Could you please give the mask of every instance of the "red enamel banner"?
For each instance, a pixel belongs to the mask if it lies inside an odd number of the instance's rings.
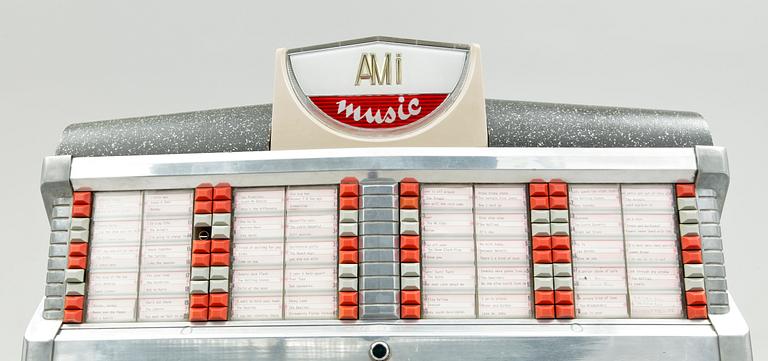
[[[396,128],[411,124],[429,115],[444,102],[449,94],[404,94],[402,95],[361,95],[339,96],[310,96],[309,98],[320,110],[331,118],[339,122],[353,127],[373,129]]]

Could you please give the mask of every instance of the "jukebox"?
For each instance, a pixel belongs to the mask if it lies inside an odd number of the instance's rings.
[[[752,360],[749,331],[727,288],[720,218],[729,184],[726,150],[713,145],[705,121],[696,113],[494,100],[485,99],[479,46],[376,37],[276,52],[273,104],[74,124],[65,129],[55,155],[44,160],[40,185],[51,228],[45,296],[27,327],[23,360],[469,360]]]

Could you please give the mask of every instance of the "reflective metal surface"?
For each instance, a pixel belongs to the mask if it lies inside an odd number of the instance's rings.
[[[368,323],[342,325],[313,326],[227,327],[208,326],[196,327],[121,329],[63,329],[56,341],[54,360],[165,360],[169,358],[189,360],[358,360],[367,358],[370,343],[382,340],[390,345],[393,360],[465,360],[469,359],[504,360],[718,360],[717,337],[709,324],[683,325],[639,325],[581,324],[577,322],[544,322],[526,325],[482,324],[450,325],[393,322],[389,323]]]
[[[718,203],[719,211],[722,212],[723,207],[729,184],[729,170],[727,153],[724,147],[710,146],[695,146],[698,172],[696,179],[696,184],[697,188],[713,189]]]
[[[41,185],[40,185],[45,207],[49,220],[53,218],[52,211],[57,198],[72,197],[72,187],[69,180],[70,172],[70,168],[72,157],[67,155],[60,155],[58,156],[49,156],[44,159],[41,171]]]
[[[22,356],[22,360],[48,361],[52,360],[54,344],[54,339],[58,331],[62,324],[62,320],[47,320],[43,318],[44,307],[42,301],[38,306],[32,319],[28,325],[24,337]]]
[[[645,319],[609,320],[538,321],[533,319],[511,320],[481,320],[355,321],[237,321],[201,323],[177,322],[63,325],[59,322],[42,320],[39,308],[25,335],[24,360],[231,360],[359,360],[367,358],[370,345],[377,341],[384,341],[391,347],[391,360],[464,360],[468,359],[507,360],[751,360],[751,348],[746,325],[737,310],[726,315],[712,316],[712,320],[649,320]]]
[[[179,322],[64,325],[42,318],[43,306],[39,307],[25,334],[23,360],[30,360],[270,360],[366,360],[372,343],[382,341],[390,347],[390,360],[612,360],[752,360],[749,329],[732,300],[730,313],[710,316],[710,320],[572,320],[568,321],[502,320],[334,321],[239,321],[200,323]],[[412,175],[423,182],[460,183],[524,183],[536,178],[549,179],[555,178],[574,183],[660,183],[693,182],[715,190],[721,210],[728,183],[727,160],[723,148],[714,147],[692,148],[637,148],[633,149],[555,148],[409,148],[223,153],[86,158],[71,159],[67,156],[47,158],[43,169],[42,189],[46,205],[80,187],[108,190],[194,188],[198,183],[226,181],[235,186],[334,184],[345,176],[397,179]]]
[[[750,332],[747,324],[729,293],[729,303],[730,311],[725,314],[710,314],[710,320],[718,336],[719,349],[721,361],[735,361],[737,360],[752,361],[752,352]]]
[[[693,149],[687,148],[484,148],[367,148],[363,149],[326,149],[320,150],[220,153],[80,158],[73,158],[70,178],[74,188],[85,187],[98,191],[113,190],[192,188],[203,182],[227,182],[236,187],[248,186],[334,184],[344,177],[399,179],[403,177],[415,177],[422,182],[463,183],[524,183],[534,179],[558,179],[572,183],[660,183],[693,182],[696,171],[696,159]]]

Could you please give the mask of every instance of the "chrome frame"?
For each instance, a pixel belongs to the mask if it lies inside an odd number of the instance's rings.
[[[653,359],[752,360],[749,329],[732,300],[730,313],[711,316],[709,320],[592,319],[558,320],[484,320],[309,321],[234,321],[204,323],[177,322],[62,325],[61,321],[43,320],[41,303],[27,329],[24,342],[23,360],[166,360],[171,359],[226,360],[283,359],[293,360],[344,359],[365,359],[373,342],[386,342],[392,351],[392,359],[466,359],[468,355],[480,359],[583,360],[649,360]],[[572,183],[647,183],[706,182],[724,199],[727,188],[727,160],[723,148],[713,147],[679,148],[594,149],[590,148],[429,148],[338,149],[293,151],[106,157],[90,158],[50,157],[44,162],[42,191],[46,204],[72,189],[88,189],[98,191],[152,189],[193,188],[202,182],[228,182],[233,186],[307,185],[337,183],[343,176],[394,178],[414,176],[423,182],[456,183],[526,183],[534,179],[560,179]]]
[[[72,186],[70,182],[70,174],[72,157],[67,155],[49,156],[44,159],[41,174],[41,191],[45,207],[49,221],[52,217],[52,211],[55,198],[72,197]]]
[[[694,181],[697,167],[695,151],[690,148],[359,148],[344,149],[300,150],[257,152],[188,154],[78,158],[72,160],[70,179],[74,189],[88,189],[96,191],[154,189],[193,188],[204,182],[229,182],[233,187],[256,186],[334,184],[344,177],[370,178],[374,177],[398,179],[405,177],[414,177],[425,183],[526,183],[534,179],[559,179],[572,183],[669,183]]]
[[[695,149],[696,153],[698,174],[696,180],[697,188],[704,188],[716,190],[716,197],[718,201],[719,211],[722,212],[730,180],[729,168],[726,149],[724,147],[706,146],[697,146]]]

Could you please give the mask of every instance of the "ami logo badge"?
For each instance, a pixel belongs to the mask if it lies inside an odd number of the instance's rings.
[[[351,44],[324,46],[308,49],[297,49],[289,52],[289,71],[294,83],[294,89],[307,108],[331,124],[370,130],[385,130],[425,123],[451,100],[451,94],[459,88],[464,78],[469,48],[452,44],[418,43],[401,42],[376,38]]]

